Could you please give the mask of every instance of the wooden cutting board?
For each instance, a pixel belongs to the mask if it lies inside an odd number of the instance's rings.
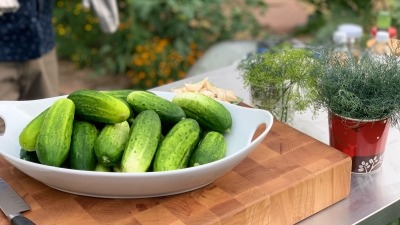
[[[27,201],[32,209],[23,214],[39,225],[109,224],[128,225],[162,225],[171,224],[176,225],[189,224],[193,225],[214,224],[269,224],[273,225],[288,224],[293,224],[347,197],[350,191],[351,169],[351,161],[348,156],[276,120],[270,132],[259,146],[248,157],[229,173],[212,183],[200,189],[182,194],[164,197],[140,199],[107,199],[79,196],[58,191],[46,186],[22,173],[0,157],[0,176],[11,186]],[[2,213],[0,219],[0,225],[8,225],[6,218]]]

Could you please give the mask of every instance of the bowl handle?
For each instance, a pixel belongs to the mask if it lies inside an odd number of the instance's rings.
[[[273,124],[273,117],[271,113],[269,111],[261,109],[251,108],[251,113],[247,121],[247,127],[248,131],[245,131],[246,133],[251,134],[248,138],[247,143],[249,144],[253,142],[254,143],[258,143],[264,138],[271,128]],[[253,137],[256,131],[261,125],[265,125],[265,128],[259,136],[257,136],[253,141]]]
[[[3,121],[5,125],[5,129],[4,134],[0,135],[0,138],[8,136],[11,133],[12,129],[11,125],[9,124],[8,123],[13,116],[15,117],[15,112],[13,109],[14,102],[12,101],[0,101],[0,116]]]

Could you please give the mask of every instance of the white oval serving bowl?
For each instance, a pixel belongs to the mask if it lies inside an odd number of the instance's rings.
[[[164,196],[186,192],[202,187],[214,181],[229,172],[250,154],[265,137],[273,125],[273,118],[270,112],[264,110],[244,107],[222,102],[225,107],[231,112],[233,123],[230,133],[225,135],[227,142],[227,153],[225,158],[205,165],[171,171],[162,172],[126,173],[84,171],[47,166],[23,160],[19,158],[20,147],[18,139],[20,133],[30,120],[52,104],[55,100],[67,96],[27,101],[0,101],[0,115],[6,123],[6,130],[3,136],[0,136],[0,154],[11,164],[29,176],[55,189],[65,192],[88,196],[108,198],[138,198]],[[156,94],[171,101],[175,93],[167,92],[152,91]],[[254,132],[261,124],[265,124],[265,129],[256,139],[252,140]]]

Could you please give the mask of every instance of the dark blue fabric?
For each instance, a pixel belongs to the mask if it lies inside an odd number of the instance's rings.
[[[0,16],[0,61],[24,61],[37,58],[48,52],[50,50],[55,46],[55,36],[52,24],[52,13],[54,2],[53,0],[19,0],[20,8],[14,13],[6,13]]]

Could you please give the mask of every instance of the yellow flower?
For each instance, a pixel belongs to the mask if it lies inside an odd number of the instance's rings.
[[[191,50],[196,49],[197,46],[196,43],[192,42],[191,44],[190,42],[190,49],[193,49]]]
[[[134,73],[134,71],[132,70],[128,70],[126,74],[127,74],[128,77],[133,77]]]
[[[147,60],[148,59],[150,55],[149,52],[143,52],[141,55],[141,56],[143,60]]]
[[[64,1],[57,1],[57,7],[61,8],[64,7]]]
[[[139,45],[136,46],[136,51],[137,53],[141,53],[143,50],[143,46]]]
[[[56,27],[56,28],[58,35],[63,36],[66,34],[66,30],[64,26],[62,24],[58,24]]]
[[[167,76],[169,76],[171,72],[171,68],[169,67],[164,67],[161,71],[162,75]]]
[[[77,3],[75,6],[75,10],[76,10],[80,11],[82,8],[82,3]]]
[[[152,80],[149,80],[149,79],[145,81],[145,85],[147,88],[151,88],[153,85],[153,84]]]
[[[160,86],[165,84],[164,80],[157,80],[157,85]]]
[[[74,62],[78,62],[80,58],[78,54],[77,55],[76,53],[72,55],[72,59]]]
[[[146,78],[146,74],[142,71],[138,73],[137,78],[140,80],[142,80]]]
[[[92,26],[91,24],[85,24],[84,28],[86,32],[87,31],[91,31],[93,27]]]
[[[178,71],[178,77],[180,78],[184,78],[186,75],[187,74],[183,71]]]
[[[133,76],[133,78],[131,80],[132,84],[134,84],[134,85],[139,83],[139,79],[137,77]]]
[[[144,62],[142,61],[140,57],[136,56],[134,56],[132,61],[133,65],[138,66],[138,67],[143,66]]]
[[[193,55],[191,54],[190,53],[187,57],[186,61],[187,61],[189,65],[193,65],[195,63],[195,59]]]

